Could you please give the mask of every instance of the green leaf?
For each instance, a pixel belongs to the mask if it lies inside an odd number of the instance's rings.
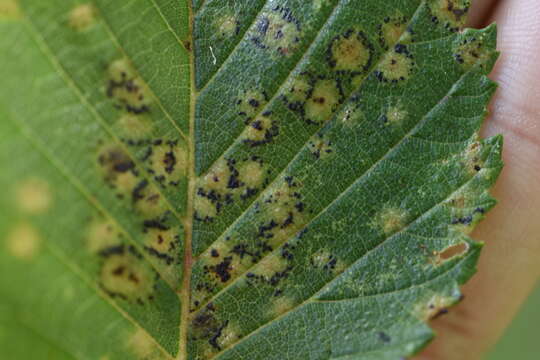
[[[496,28],[463,31],[469,0],[307,1],[168,0],[92,1],[66,0],[0,0],[0,187],[0,356],[9,359],[396,359],[418,352],[433,336],[425,322],[461,299],[459,288],[474,272],[481,245],[467,235],[496,202],[487,192],[501,171],[501,137],[482,139],[477,135],[496,85],[487,76],[496,62]]]

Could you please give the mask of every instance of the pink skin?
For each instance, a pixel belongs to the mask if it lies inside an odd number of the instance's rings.
[[[474,238],[485,242],[478,273],[464,288],[465,301],[450,310],[449,314],[430,323],[439,335],[415,360],[480,360],[487,350],[496,343],[540,277],[540,0],[476,0],[471,11],[471,26],[478,27],[496,21],[499,26],[499,48],[503,55],[491,77],[499,83],[500,87],[491,106],[491,114],[483,130],[484,137],[502,133],[505,137],[504,159],[506,165],[500,179],[492,193],[500,202],[473,234]]]

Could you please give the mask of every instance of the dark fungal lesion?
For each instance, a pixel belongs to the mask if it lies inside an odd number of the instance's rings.
[[[410,51],[407,45],[399,43],[393,47],[392,51],[385,54],[374,73],[377,79],[381,82],[395,84],[408,80],[413,73],[416,67],[416,63],[413,55]]]
[[[486,67],[493,54],[493,50],[490,49],[486,41],[486,33],[481,33],[474,31],[466,31],[458,39],[454,45],[454,57],[456,62],[460,64],[463,69],[468,70],[475,66],[479,66],[482,68]]]
[[[389,50],[394,44],[396,44],[405,33],[410,32],[407,28],[408,20],[405,16],[402,15],[386,16],[378,27],[378,37],[380,46],[385,50]]]
[[[274,138],[278,136],[280,131],[278,121],[272,117],[272,111],[266,111],[249,123],[249,124],[245,132],[242,142],[250,147],[256,147],[264,145],[273,142]]]
[[[330,42],[326,51],[326,60],[331,69],[343,75],[358,75],[366,73],[370,68],[372,64],[375,51],[374,47],[364,32],[358,29],[350,28],[341,34],[334,37]]]
[[[237,202],[243,202],[247,201],[258,193],[268,184],[269,178],[269,170],[261,157],[255,155],[251,155],[246,157],[237,159],[233,157],[224,157],[217,161],[207,173],[197,181],[195,204],[195,218],[197,221],[210,222],[223,211],[224,207],[231,205]]]
[[[199,274],[193,284],[193,298],[192,306],[196,308],[229,282],[237,278],[254,266],[259,267],[261,261],[265,261],[262,268],[267,269],[258,274],[260,280],[271,286],[277,286],[278,282],[287,277],[292,268],[294,245],[286,245],[282,247],[276,261],[267,261],[268,257],[274,251],[305,226],[306,205],[300,192],[301,184],[293,176],[288,176],[283,179],[283,184],[270,191],[263,200],[255,204],[253,216],[253,229],[246,233],[236,234],[229,234],[217,241],[198,258],[195,272]]]
[[[269,97],[266,91],[254,89],[240,91],[240,93],[234,101],[234,105],[237,111],[237,115],[241,118],[245,125],[250,124],[256,115],[260,113],[269,100]]]
[[[160,266],[170,266],[177,265],[180,260],[179,252],[181,227],[157,188],[141,174],[133,160],[122,145],[113,143],[108,145],[101,145],[98,153],[97,162],[101,175],[106,183],[116,194],[118,200],[131,209],[137,214],[138,227],[131,229],[137,236],[141,236],[143,242],[142,249]],[[176,284],[176,274],[168,272],[163,275],[165,280],[171,284]]]
[[[112,246],[105,248],[98,253],[101,259],[101,267],[99,277],[99,284],[102,290],[112,298],[118,298],[128,302],[143,305],[147,302],[153,300],[156,289],[159,276],[149,265],[145,263],[143,257],[134,247],[122,244]]]
[[[181,248],[180,237],[180,230],[177,223],[174,219],[172,212],[166,211],[159,216],[153,218],[149,218],[143,221],[142,231],[144,235],[145,242],[144,249],[149,255],[157,259],[168,266],[180,264],[181,258],[178,250]]]
[[[208,303],[203,309],[196,313],[191,322],[191,327],[190,338],[195,341],[203,341],[210,345],[212,352],[216,352],[222,350],[222,345],[220,339],[223,335],[224,331],[229,325],[229,320],[221,320],[216,316],[217,308],[213,303]]]
[[[431,13],[431,20],[434,24],[441,25],[447,30],[451,32],[457,32],[463,28],[466,22],[468,13],[470,9],[470,0],[431,0],[429,6]]]
[[[311,154],[317,159],[324,158],[334,152],[331,141],[323,138],[322,135],[318,134],[312,139],[308,143],[308,147]]]
[[[110,98],[115,100],[115,107],[125,110],[126,112],[138,115],[150,112],[150,107],[151,99],[146,85],[141,78],[136,75],[130,63],[126,59],[122,59],[113,62],[108,69],[108,80],[106,90],[106,95]]]
[[[335,78],[323,75],[316,75],[310,72],[303,72],[290,81],[284,92],[280,97],[288,109],[298,115],[309,125],[314,125],[318,126],[330,120],[334,113],[343,102],[345,98],[345,92],[342,83],[341,77]]]
[[[264,13],[259,17],[251,34],[250,40],[255,47],[264,50],[269,50],[273,54],[283,56],[291,56],[299,46],[302,36],[302,29],[301,24],[298,19],[294,16],[292,10],[286,6],[276,5],[271,10]]]

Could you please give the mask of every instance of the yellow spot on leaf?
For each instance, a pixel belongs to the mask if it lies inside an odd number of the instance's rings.
[[[377,68],[377,76],[382,81],[395,83],[409,79],[409,78],[412,73],[415,64],[411,56],[407,54],[405,50],[398,45],[397,50],[395,49],[389,53],[385,54]]]
[[[341,70],[357,72],[358,71],[362,72],[366,70],[370,62],[372,56],[372,52],[365,36],[361,32],[354,30],[349,30],[348,32],[336,38],[332,43],[330,51],[331,51],[331,57],[330,62],[332,67],[337,70]]]
[[[206,189],[215,190],[220,192],[224,192],[226,190],[228,181],[231,173],[226,161],[222,158],[216,162],[208,172],[208,173],[201,178],[198,183],[198,186]]]
[[[145,237],[146,239],[146,245],[151,248],[160,253],[165,254],[170,253],[174,251],[177,245],[179,239],[177,231],[173,229],[166,230],[156,229],[148,229]]]
[[[220,36],[225,37],[230,37],[236,34],[239,28],[238,21],[234,15],[228,14],[216,19],[215,25]]]
[[[152,124],[150,120],[144,117],[138,116],[131,114],[125,114],[118,120],[117,127],[123,138],[135,140],[139,140],[144,138],[151,134],[153,128]]]
[[[239,115],[243,116],[250,119],[258,113],[266,105],[267,101],[266,95],[260,91],[252,90],[243,91],[239,94],[238,99],[236,104],[238,108]]]
[[[16,192],[17,204],[21,211],[30,214],[39,214],[45,212],[50,208],[52,201],[52,196],[49,185],[45,180],[35,178],[31,178],[25,181],[24,181],[17,187]]]
[[[468,36],[464,39],[460,41],[454,49],[455,53],[455,59],[465,70],[469,70],[477,64],[481,64],[482,65],[488,61],[491,55],[491,50],[490,52],[483,41],[485,36],[482,34],[478,34],[477,37]]]
[[[271,131],[273,125],[273,121],[269,117],[261,116],[255,119],[246,129],[244,133],[245,140],[247,140],[251,143],[260,143],[265,141],[268,135]]]
[[[483,161],[480,156],[481,151],[482,147],[480,141],[475,141],[470,144],[465,151],[464,156],[465,160],[464,161],[466,169],[469,174],[473,175],[481,171],[484,165]]]
[[[136,355],[139,360],[158,360],[167,359],[155,342],[155,340],[144,330],[139,328],[130,336],[126,345]]]
[[[340,95],[336,82],[333,80],[321,80],[315,85],[311,98],[306,102],[305,111],[306,117],[311,121],[319,123],[330,120],[331,116],[339,103]]]
[[[433,14],[440,23],[452,30],[456,30],[461,29],[465,25],[467,18],[467,14],[470,7],[470,0],[431,0],[430,7]]]
[[[235,343],[239,340],[241,336],[240,337],[241,332],[238,326],[236,326],[233,324],[229,323],[226,327],[222,329],[221,334],[221,336],[217,339],[219,347],[223,349]]]
[[[8,234],[6,240],[6,246],[9,253],[20,260],[29,261],[35,258],[40,248],[42,240],[36,229],[28,223],[20,223],[13,228]]]
[[[211,218],[209,219],[216,217],[217,213],[216,205],[209,199],[201,196],[197,196],[194,201],[194,205],[197,216],[202,219]]]
[[[447,308],[455,303],[456,299],[452,297],[440,295],[438,294],[431,297],[427,302],[425,301],[419,303],[414,307],[413,314],[418,318],[425,322],[447,312]]]
[[[264,179],[264,169],[260,162],[251,160],[248,160],[239,167],[239,180],[246,186],[250,188],[255,188],[260,187]]]
[[[391,106],[387,109],[386,116],[389,125],[396,125],[401,124],[408,114],[403,108],[403,104],[399,103],[398,104]]]
[[[21,16],[21,14],[19,6],[18,1],[14,0],[0,0],[0,19],[19,19]]]
[[[141,302],[151,298],[154,290],[154,283],[157,276],[132,249],[121,246],[116,248],[112,248],[108,251],[100,272],[100,282],[103,289],[112,297],[119,297],[125,300]]]
[[[286,93],[287,100],[291,103],[302,102],[306,101],[312,88],[312,86],[307,78],[303,76],[299,76],[290,81],[287,87],[288,91]]]
[[[278,255],[271,254],[259,262],[256,266],[253,272],[257,274],[257,275],[261,275],[268,279],[269,279],[277,272],[281,272],[285,270],[288,265],[286,259]]]
[[[380,35],[381,45],[386,49],[391,47],[398,42],[402,36],[406,31],[407,21],[404,17],[400,16],[386,18],[380,28]]]
[[[112,222],[108,221],[94,221],[90,226],[88,230],[88,235],[86,240],[86,244],[89,251],[93,253],[98,253],[103,250],[120,244],[120,234],[116,226]]]
[[[273,304],[272,302],[269,314],[270,318],[274,318],[279,316],[293,309],[297,302],[292,298],[286,296],[282,296],[275,299],[273,299]]]
[[[186,175],[187,167],[187,152],[185,149],[174,143],[163,143],[163,144],[156,146],[152,149],[152,154],[150,158],[150,163],[153,174],[157,177],[161,177],[165,179],[169,182],[177,182]]]
[[[129,113],[138,115],[149,111],[149,106],[151,103],[151,96],[146,84],[143,81],[136,73],[129,61],[125,59],[120,59],[111,63],[108,69],[110,79],[107,88],[107,95],[117,101],[117,105],[122,107]]]
[[[402,209],[398,208],[389,207],[384,209],[377,215],[376,220],[376,224],[384,233],[388,235],[396,232],[400,230],[405,226],[407,219],[408,215],[406,211]]]
[[[313,254],[311,258],[311,263],[314,267],[328,271],[334,274],[338,274],[342,272],[346,269],[345,263],[334,255],[329,252],[328,250],[322,249]]]
[[[318,137],[308,143],[308,146],[311,153],[317,158],[323,159],[329,156],[333,151],[332,147],[329,141],[327,141]]]
[[[82,31],[87,29],[95,23],[96,13],[96,9],[90,4],[81,4],[72,9],[69,15],[69,26],[78,31]]]
[[[278,54],[284,56],[289,56],[293,54],[298,47],[302,35],[299,24],[289,9],[279,6],[274,11],[265,13],[259,18],[252,40],[256,47],[271,50],[273,54]]]

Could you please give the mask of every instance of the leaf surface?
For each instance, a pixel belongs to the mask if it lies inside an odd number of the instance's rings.
[[[495,203],[488,191],[501,170],[501,137],[479,139],[478,132],[497,84],[486,78],[496,61],[496,27],[463,31],[469,4],[467,0],[303,1],[132,0],[128,1],[0,0],[0,170],[3,193],[0,197],[0,350],[2,358],[39,359],[45,353],[56,359],[398,359],[419,351],[433,336],[425,321],[442,314],[461,298],[459,287],[474,273],[481,246],[467,235]]]

